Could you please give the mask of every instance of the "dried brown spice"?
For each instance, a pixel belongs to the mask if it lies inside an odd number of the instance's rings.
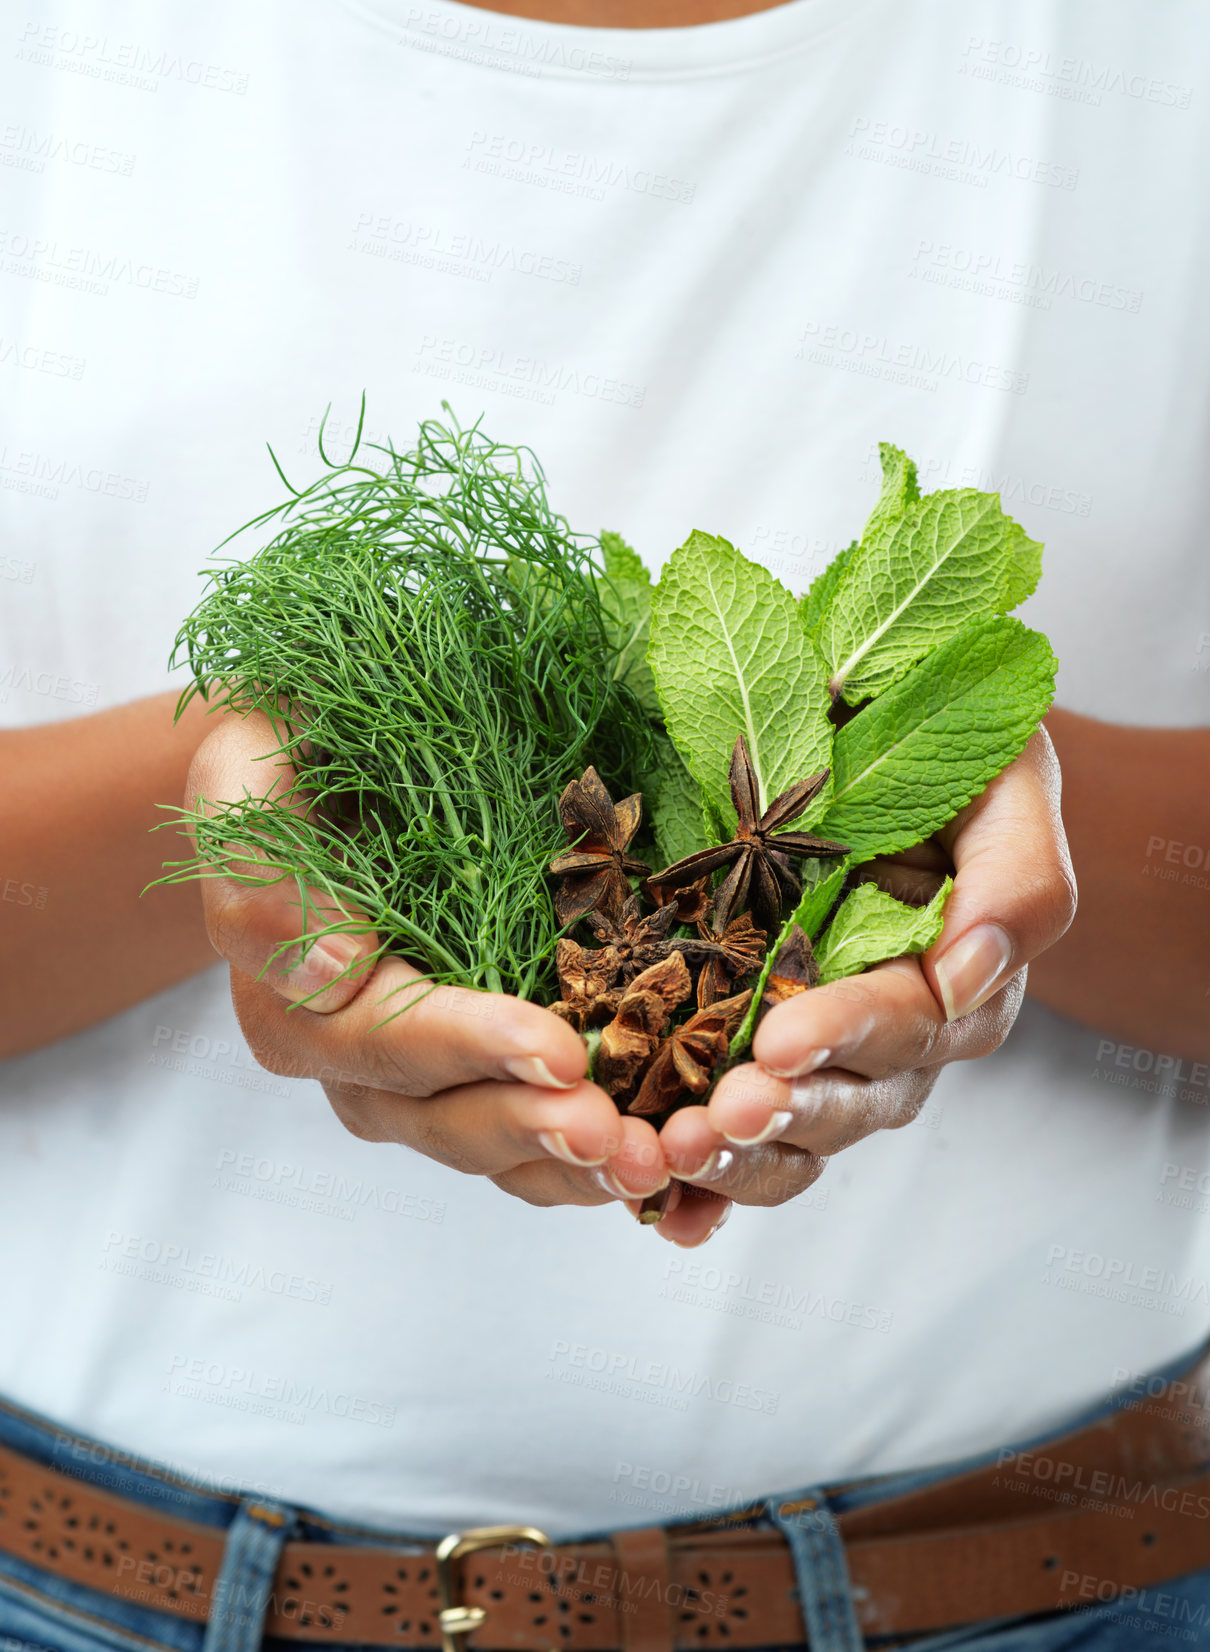
[[[767,940],[767,931],[755,927],[749,914],[744,913],[730,921],[720,934],[703,921],[697,925],[701,943],[681,942],[694,958],[703,960],[697,984],[697,1002],[700,1008],[705,1008],[726,997],[735,982],[759,970],[762,964]]]
[[[618,957],[621,980],[629,984],[639,972],[648,968],[668,955],[670,946],[666,938],[670,929],[678,920],[678,910],[675,903],[642,916],[638,896],[631,894],[626,899],[616,920],[601,913],[589,913],[584,920],[602,946],[612,949]]]
[[[627,874],[645,876],[651,867],[625,853],[641,822],[642,796],[636,793],[615,805],[594,767],[589,767],[580,781],[570,782],[559,799],[559,812],[571,849],[551,863],[550,872],[563,880],[555,899],[556,915],[564,925],[584,917],[589,911],[598,910],[617,917],[631,892]]]
[[[674,952],[638,975],[620,999],[615,1017],[603,1028],[595,1068],[596,1081],[619,1103],[626,1101],[656,1052],[674,1011],[690,996],[693,984],[683,954]]]
[[[762,1012],[770,1008],[817,985],[821,971],[810,941],[802,927],[796,924],[778,953],[768,976],[761,1002]]]
[[[632,1114],[646,1116],[661,1114],[674,1108],[686,1093],[701,1095],[708,1089],[713,1071],[726,1059],[730,1040],[738,1028],[752,996],[750,990],[700,1010],[670,1033],[660,1044],[644,1075],[637,1094],[627,1110]]]
[[[600,1025],[616,1013],[621,995],[621,961],[613,949],[606,948],[599,951],[586,949],[570,938],[562,938],[556,947],[556,966],[560,983],[561,1001],[550,1006],[553,1012],[583,1034],[589,1027]]]
[[[789,857],[829,857],[847,854],[847,846],[803,832],[776,831],[798,817],[823,788],[830,772],[827,768],[789,787],[760,815],[758,786],[746,741],[742,735],[736,740],[728,776],[738,823],[733,841],[697,852],[652,875],[651,882],[671,890],[693,882],[726,864],[732,868],[713,896],[716,922],[724,924],[748,902],[759,921],[770,931],[780,923],[783,905],[798,901],[802,886]]]
[[[696,925],[711,913],[713,903],[709,890],[709,874],[694,883],[677,889],[666,889],[652,878],[647,879],[642,886],[643,891],[655,907],[662,908],[670,904],[675,905],[679,924]]]

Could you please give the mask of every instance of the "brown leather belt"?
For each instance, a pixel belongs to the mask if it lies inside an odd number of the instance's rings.
[[[1210,1364],[1209,1353],[1187,1375],[1091,1424],[1027,1452],[1003,1452],[999,1462],[839,1516],[859,1621],[864,1635],[908,1634],[1106,1600],[1210,1565]],[[622,1530],[601,1541],[552,1545],[526,1528],[491,1528],[431,1547],[343,1542],[337,1526],[330,1542],[287,1542],[276,1574],[265,1632],[281,1638],[415,1648],[468,1645],[470,1652],[685,1652],[690,1649],[783,1647],[805,1641],[790,1552],[777,1530],[755,1528],[740,1515],[701,1524]],[[157,1611],[204,1621],[223,1557],[224,1530],[169,1517],[0,1447],[0,1548],[54,1575]]]

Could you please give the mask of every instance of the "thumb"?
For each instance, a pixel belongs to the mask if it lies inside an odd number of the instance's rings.
[[[363,915],[306,884],[292,867],[273,862],[266,854],[252,858],[243,845],[201,880],[205,921],[213,948],[232,966],[271,985],[285,998],[318,1013],[330,1013],[349,1003],[365,985],[377,960],[378,940],[372,929],[333,928],[357,923]],[[281,742],[268,716],[256,710],[246,715],[229,712],[200,745],[194,757],[186,785],[185,807],[211,815],[222,802],[283,797],[296,780],[295,768],[278,753]],[[304,800],[288,804],[300,817],[307,812]]]
[[[1076,885],[1061,818],[1059,766],[1048,733],[1039,727],[1021,755],[938,836],[955,863],[955,883],[947,904],[943,933],[922,959],[925,976],[949,1022],[971,1012],[995,993],[1024,965],[1056,942],[1068,928],[1075,913]]]

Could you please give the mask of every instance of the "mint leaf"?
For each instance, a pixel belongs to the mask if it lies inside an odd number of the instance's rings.
[[[656,869],[665,867],[715,842],[705,815],[700,788],[683,763],[671,741],[665,735],[656,735],[660,762],[659,774],[644,784],[644,794],[651,799],[650,820],[656,844],[657,860]]]
[[[998,608],[1005,612],[1016,607],[1033,593],[1041,576],[1043,546],[1029,538],[1019,524],[1013,523],[1015,533],[1010,544],[1010,558]]]
[[[882,473],[882,485],[879,498],[862,532],[861,541],[866,542],[885,527],[903,515],[910,506],[920,500],[920,496],[916,465],[902,450],[889,443],[879,443],[879,450]]]
[[[615,680],[625,682],[650,716],[659,717],[660,710],[654,682],[646,657],[650,633],[652,585],[650,576],[637,554],[619,535],[605,530],[600,537],[606,576],[597,582],[602,605],[607,619],[611,643],[617,651],[613,673]]]
[[[833,793],[818,832],[847,844],[860,860],[897,851],[924,840],[948,821],[1022,750],[1053,697],[1056,661],[1046,638],[1014,619],[997,616],[972,620],[886,692],[838,730],[833,747]]]
[[[839,581],[857,548],[859,542],[855,541],[839,552],[814,579],[799,603],[800,622],[807,634],[815,640],[824,614]]]
[[[899,516],[883,520],[860,544],[836,585],[818,628],[818,642],[828,666],[832,689],[852,705],[884,691],[929,650],[946,641],[973,615],[994,613],[1017,600],[1041,551],[1002,510],[997,496],[969,489],[938,491],[911,505]]]
[[[647,569],[639,556],[619,534],[606,530],[600,536],[605,571],[611,580],[631,580],[648,586],[652,583]]]
[[[728,541],[695,531],[667,560],[653,598],[649,659],[668,731],[708,802],[727,819],[733,818],[727,775],[734,741],[745,735],[757,777],[762,809],[788,786],[828,765],[831,739],[824,665],[815,646],[803,632],[793,596],[765,569],[744,557]],[[825,805],[826,787],[803,821]]]
[[[932,945],[940,935],[944,919],[944,906],[953,882],[948,877],[935,897],[924,907],[911,907],[880,890],[874,883],[861,883],[841,905],[815,951],[821,969],[820,985],[860,971],[872,964],[907,954],[919,954]]]
[[[815,579],[800,602],[800,618],[807,633],[817,640],[820,623],[840,580],[860,545],[888,524],[902,516],[908,507],[920,499],[916,466],[901,449],[886,443],[879,443],[879,450],[883,476],[880,496],[863,530],[861,541],[855,541],[837,554]]]
[[[809,939],[814,939],[840,893],[846,876],[852,864],[851,856],[838,862],[816,863],[827,868],[825,874],[813,887],[807,888],[789,922],[789,928],[796,924],[803,928]],[[770,948],[770,956],[776,955]]]

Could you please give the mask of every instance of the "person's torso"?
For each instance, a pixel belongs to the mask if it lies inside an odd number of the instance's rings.
[[[1210,706],[1210,580],[1202,541],[1210,324],[1202,295],[1210,32],[1196,6],[798,3],[710,30],[617,34],[532,25],[442,1],[306,4],[247,10],[223,4],[188,24],[134,5],[63,8],[23,27],[7,69],[0,463],[0,718],[14,725],[73,715],[166,686],[165,659],[211,548],[281,493],[264,442],[293,481],[315,476],[320,416],[330,453],[347,451],[365,388],[368,438],[402,443],[444,400],[503,440],[531,443],[574,526],[621,530],[653,567],[695,526],[727,536],[799,592],[858,528],[875,493],[879,439],[917,457],[924,487],[989,487],[1047,548],[1043,587],[1024,611],[1056,644],[1062,705],[1116,721],[1197,724]],[[1210,1236],[1197,1179],[1205,1159],[1210,1077],[1029,1007],[1001,1053],[945,1072],[916,1124],[845,1151],[810,1192],[778,1210],[741,1210],[702,1252],[675,1250],[617,1210],[534,1209],[407,1151],[357,1141],[338,1125],[317,1085],[262,1074],[246,1050],[217,969],[83,1035],[0,1068],[3,1163],[0,1391],[179,1469],[422,1532],[517,1518],[560,1532],[702,1512],[778,1487],[935,1461],[1022,1435],[1200,1339],[1210,1321]],[[36,922],[41,892],[0,860],[0,923]],[[1184,862],[1192,890],[1210,885],[1210,867]]]

